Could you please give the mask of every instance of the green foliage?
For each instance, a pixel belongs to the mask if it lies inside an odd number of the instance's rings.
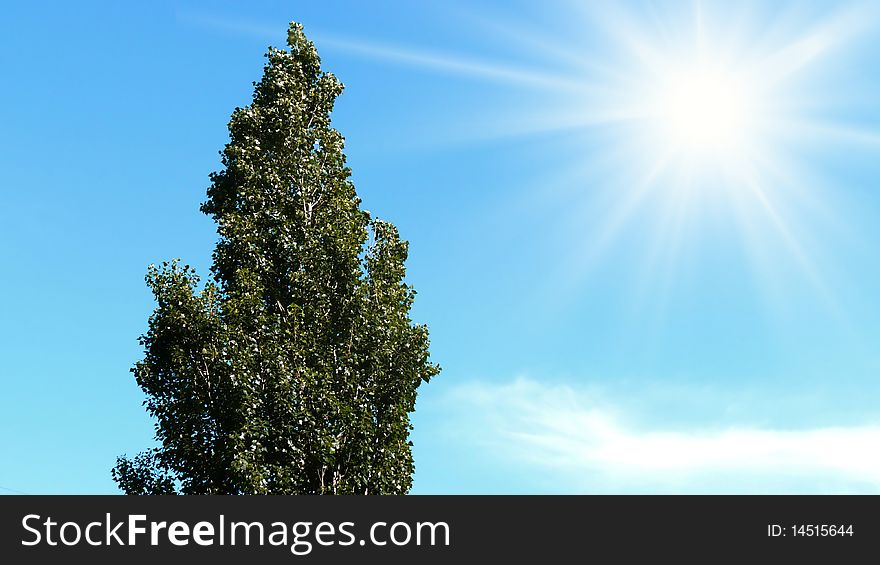
[[[440,371],[429,359],[427,327],[413,324],[408,314],[415,293],[404,281],[407,246],[393,225],[373,219],[361,209],[343,154],[343,137],[330,126],[330,111],[343,86],[332,74],[321,71],[319,55],[298,24],[290,24],[287,50],[270,49],[262,80],[256,84],[252,104],[235,110],[229,123],[230,141],[222,152],[223,170],[214,174],[202,211],[217,221],[219,240],[213,255],[212,280],[201,288],[194,270],[175,261],[150,268],[147,279],[158,305],[141,340],[146,356],[132,369],[147,398],[145,405],[156,421],[157,449],[132,459],[120,458],[112,474],[122,490],[130,494],[356,494],[399,494],[409,492],[414,468],[409,438],[417,388]]]

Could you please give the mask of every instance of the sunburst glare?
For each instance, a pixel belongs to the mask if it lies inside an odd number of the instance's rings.
[[[584,138],[593,142],[582,160],[572,163],[566,178],[572,229],[568,241],[577,241],[553,285],[565,281],[573,290],[610,250],[620,250],[619,238],[643,234],[645,258],[636,262],[653,293],[671,288],[683,251],[719,238],[705,237],[713,231],[738,240],[752,266],[761,266],[762,287],[773,286],[774,266],[787,261],[796,267],[832,312],[838,308],[820,265],[824,257],[821,247],[810,235],[817,219],[803,212],[803,202],[816,202],[827,218],[833,205],[820,171],[813,170],[800,151],[815,138],[801,132],[828,127],[821,111],[840,102],[813,95],[825,69],[846,57],[845,43],[857,35],[865,23],[864,6],[841,8],[834,13],[760,24],[732,7],[716,4],[712,11],[699,2],[689,5],[666,4],[649,14],[616,12],[609,8],[575,6],[608,37],[606,53],[553,39],[550,35],[528,40],[528,45],[543,45],[549,58],[571,62],[580,56],[590,60],[567,76],[581,87],[563,90],[548,80],[546,93],[554,108],[540,112],[514,111],[483,130],[503,135],[559,132],[575,143]],[[586,225],[576,215],[601,208],[599,220]],[[859,131],[845,127],[851,141],[858,141]],[[512,121],[528,125],[517,131],[508,124]]]
[[[680,150],[700,155],[706,152],[736,152],[740,150],[740,145],[748,142],[748,120],[754,117],[751,113],[743,82],[718,69],[708,68],[697,68],[670,75],[668,83],[660,90],[657,102],[657,116],[662,132],[662,137]]]
[[[828,188],[803,151],[824,132],[842,143],[876,143],[876,134],[833,121],[825,111],[840,102],[819,86],[826,72],[847,57],[846,43],[868,28],[870,6],[860,4],[815,11],[804,8],[779,12],[776,18],[756,18],[754,5],[723,3],[663,3],[640,8],[602,3],[567,2],[546,12],[560,12],[548,27],[474,12],[462,15],[485,40],[516,49],[547,64],[518,65],[358,41],[323,38],[324,44],[368,57],[506,84],[503,94],[513,102],[480,106],[478,115],[446,122],[452,142],[558,134],[568,148],[585,145],[580,157],[542,179],[529,198],[543,202],[565,201],[565,215],[554,222],[560,230],[568,226],[569,256],[560,260],[565,272],[552,276],[555,285],[577,289],[584,277],[625,237],[643,236],[645,257],[633,262],[648,275],[653,290],[674,287],[672,281],[684,248],[719,239],[695,237],[699,230],[724,232],[724,238],[737,240],[765,288],[773,287],[774,268],[782,262],[793,264],[832,310],[836,307],[820,266],[824,254],[814,238],[814,220],[834,219]],[[803,211],[808,204],[820,212],[813,217]]]

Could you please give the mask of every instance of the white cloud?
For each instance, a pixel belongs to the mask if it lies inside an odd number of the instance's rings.
[[[597,395],[562,385],[546,385],[526,378],[502,384],[479,383],[458,387],[454,394],[457,405],[467,407],[466,426],[471,437],[476,432],[481,443],[527,474],[530,470],[543,479],[559,483],[563,492],[603,492],[814,493],[880,492],[880,424],[784,430],[742,426],[686,428],[634,425],[631,417]]]

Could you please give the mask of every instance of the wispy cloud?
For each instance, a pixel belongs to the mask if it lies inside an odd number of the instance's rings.
[[[523,473],[534,472],[560,480],[574,492],[665,492],[754,493],[799,492],[807,493],[880,492],[880,424],[787,430],[743,426],[674,428],[659,422],[652,426],[632,423],[634,418],[593,394],[562,385],[545,385],[527,378],[501,384],[474,383],[457,388],[454,395],[458,405],[467,407],[469,431],[479,430],[479,441],[498,455],[521,466]]]
[[[359,38],[346,37],[310,29],[309,36],[315,40],[321,51],[334,50],[365,59],[421,69],[477,78],[482,80],[538,87],[545,89],[559,89],[585,92],[589,90],[589,85],[582,81],[533,69],[517,67],[496,62],[476,59],[471,57]],[[176,14],[179,21],[234,35],[247,36],[277,42],[284,38],[284,29],[274,25],[220,16],[216,14],[179,10]]]

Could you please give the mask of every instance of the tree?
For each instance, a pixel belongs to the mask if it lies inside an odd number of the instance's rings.
[[[146,395],[145,406],[154,419],[159,447],[130,459],[120,456],[112,475],[122,490],[130,494],[402,494],[410,490],[414,466],[409,435],[418,386],[440,372],[430,360],[427,327],[413,324],[408,314],[415,292],[404,280],[408,247],[392,224],[371,218],[360,206],[343,153],[343,137],[330,126],[330,112],[343,87],[334,75],[321,70],[319,55],[299,24],[290,24],[287,50],[269,49],[262,79],[256,85],[251,105],[234,110],[229,125],[230,140],[221,153],[223,170],[212,174],[207,200],[200,208],[217,222],[219,239],[213,254],[212,279],[202,286],[194,270],[175,261],[150,267],[146,279],[158,304],[141,339],[146,355],[131,369]]]

